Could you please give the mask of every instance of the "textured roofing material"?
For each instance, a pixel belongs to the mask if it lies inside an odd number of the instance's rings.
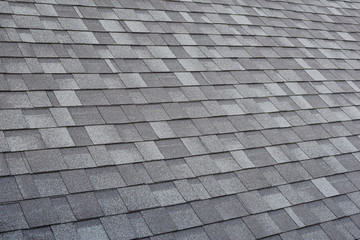
[[[360,81],[360,1],[300,0],[264,1],[222,0],[167,1],[161,0],[0,0],[0,239],[90,240],[139,239],[149,240],[174,239],[219,239],[223,240],[254,239],[360,239]]]

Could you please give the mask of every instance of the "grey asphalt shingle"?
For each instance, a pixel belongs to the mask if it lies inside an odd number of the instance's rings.
[[[4,133],[10,148],[12,151],[16,151],[33,150],[45,148],[45,145],[42,139],[38,130],[19,130],[17,131],[8,131]]]
[[[4,130],[9,129],[26,128],[27,126],[27,124],[21,111],[19,110],[4,110],[0,111],[0,129]]]
[[[58,240],[62,240],[69,239],[73,240],[78,238],[78,236],[75,228],[73,224],[71,223],[66,223],[68,224],[64,224],[56,225],[52,226],[51,229],[53,231],[55,239]]]
[[[144,219],[153,233],[156,234],[173,231],[177,229],[169,214],[165,209],[161,208],[157,208],[155,209],[154,209],[142,211],[142,216],[143,214]]]
[[[75,146],[73,145],[75,145],[67,129],[65,128],[54,128],[50,129],[41,129],[40,132],[46,146],[50,148]]]
[[[280,232],[281,231],[274,221],[272,220],[268,214],[264,213],[262,214],[245,217],[244,220],[247,225],[257,238],[260,238],[275,234]]]
[[[75,124],[81,125],[100,124],[105,123],[99,112],[96,108],[92,107],[86,107],[84,108],[70,108],[68,109],[71,116]]]
[[[14,177],[2,177],[4,178],[0,178],[0,182],[1,182],[0,186],[2,194],[1,195],[0,200],[2,203],[15,201],[17,200],[21,200],[22,198],[20,194],[19,190],[16,185],[17,185]]]
[[[34,172],[53,171],[67,169],[67,166],[64,161],[59,150],[55,149],[51,150],[46,150],[30,151],[25,153],[26,158],[29,164],[32,171]]]
[[[53,198],[52,197],[51,202],[54,207],[56,212],[60,219],[60,222],[65,223],[63,222],[68,222],[75,221],[76,218],[75,217],[67,200],[66,197],[61,197]]]
[[[78,234],[78,238],[83,239],[96,240],[94,239],[105,240],[109,240],[109,239],[105,231],[103,226],[99,220],[86,220],[88,221],[77,222],[74,224],[77,232]]]
[[[201,221],[200,220],[197,216],[194,211],[189,204],[183,204],[181,205],[173,206],[166,208],[166,210],[170,216],[175,225],[176,225],[177,229],[184,229],[201,225]]]
[[[27,221],[26,221],[24,216],[23,211],[18,203],[14,203],[12,204],[4,205],[0,206],[0,210],[1,214],[0,216],[2,224],[1,223],[1,228],[0,228],[2,232],[20,229],[27,228],[28,226]]]
[[[86,126],[85,128],[94,144],[104,144],[120,142],[121,140],[114,126],[110,125],[102,125],[100,126]]]
[[[112,215],[116,214],[125,213],[127,210],[124,203],[120,197],[118,191],[114,190],[106,190],[104,191],[99,191],[95,193],[95,195],[99,203],[99,204],[105,215]]]
[[[21,207],[23,210],[26,219],[30,227],[37,227],[51,224],[55,224],[60,222],[60,219],[55,210],[49,198],[43,198],[39,199],[29,200],[21,202]]]
[[[125,184],[118,171],[116,167],[105,167],[101,168],[97,168],[85,170],[95,190],[98,190],[112,188],[116,188],[124,186]]]
[[[68,193],[68,192],[62,179],[62,178],[59,173],[45,173],[43,174],[38,174],[33,176],[33,180],[35,185],[36,186],[41,197],[44,197],[58,195],[63,195]]]
[[[131,224],[126,215],[116,215],[118,216],[106,217],[101,219],[102,224],[103,222],[104,228],[108,234],[110,239],[131,239],[135,237]]]
[[[357,24],[359,7],[356,2],[295,1],[291,2],[263,1],[98,1],[5,1],[0,2],[0,211],[0,239],[157,239],[360,239],[359,201],[360,119],[358,44]]]
[[[152,194],[148,186],[144,185],[145,186],[137,186],[133,187],[121,188],[119,190],[120,196],[124,201],[125,204],[130,211],[149,208],[160,206],[158,202]]]
[[[151,185],[150,188],[153,194],[156,198],[161,206],[175,205],[178,204],[185,202],[184,200],[173,183],[159,183],[159,184]]]
[[[95,167],[96,165],[94,161],[87,148],[85,147],[80,147],[78,148],[67,148],[61,149],[61,154],[63,158],[69,169],[87,168],[91,167]]]
[[[61,176],[69,192],[72,193],[88,191],[93,190],[93,186],[91,184],[89,179],[84,170],[80,169],[80,170],[61,171]]]
[[[81,193],[68,195],[67,198],[71,207],[72,210],[76,218],[80,220],[97,217],[103,216],[103,213],[94,194],[95,193],[89,192],[85,193]]]
[[[223,220],[222,216],[220,215],[218,211],[214,211],[215,207],[214,202],[211,200],[202,200],[204,201],[200,201],[192,202],[191,205],[195,212],[202,222],[206,224]]]

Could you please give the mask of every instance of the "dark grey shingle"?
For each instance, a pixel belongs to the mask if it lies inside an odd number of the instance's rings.
[[[268,187],[271,185],[263,175],[260,169],[256,168],[255,169],[251,169],[243,170],[236,172],[237,175],[246,188],[249,190],[264,188]]]
[[[271,208],[261,196],[258,191],[251,191],[247,192],[241,193],[237,195],[239,199],[246,209],[252,214],[261,213],[259,212],[269,211]]]
[[[77,91],[76,94],[82,105],[86,106],[97,105],[108,105],[110,104],[105,95],[103,91],[99,90],[83,90],[81,91]]]
[[[141,177],[132,164],[124,164],[126,165],[122,165],[118,166],[118,169],[121,176],[123,178],[126,185],[134,185],[143,183]]]
[[[32,105],[26,93],[22,92],[1,92],[0,95],[0,106],[2,109],[13,108],[30,108],[33,106]]]
[[[66,186],[70,193],[73,193],[87,191],[93,190],[93,188],[88,177],[83,169],[79,169],[81,170],[77,170],[63,171],[61,172],[61,176]]]
[[[254,234],[257,238],[260,238],[279,233],[282,231],[279,228],[266,212],[262,214],[249,216],[244,218],[244,221],[248,227]]]
[[[133,214],[128,214],[127,216],[131,223],[136,237],[140,238],[143,237],[151,236],[152,234],[144,219],[143,218],[140,213],[131,213]]]
[[[95,196],[93,192],[88,192],[86,193],[82,193],[67,195],[67,198],[76,218],[79,220],[103,216],[103,213],[99,205]]]
[[[120,197],[118,191],[114,190],[103,190],[105,191],[101,191],[95,192],[95,195],[99,203],[99,204],[105,215],[113,215],[127,212],[127,210],[124,203]]]
[[[6,202],[10,202],[15,201],[23,199],[22,198],[20,194],[18,187],[17,189],[17,184],[14,177],[4,177],[0,178],[0,189],[1,193],[0,202],[4,203]]]
[[[60,219],[55,210],[49,198],[39,198],[41,199],[28,200],[21,202],[21,206],[23,210],[26,219],[30,227],[37,227],[51,224],[55,224],[60,223]]]
[[[146,222],[151,230],[154,234],[158,234],[166,232],[168,232],[176,230],[176,227],[169,214],[162,208],[155,208],[157,209],[145,210],[147,211],[142,211],[142,214]]]
[[[99,110],[102,116],[106,123],[110,124],[121,123],[127,123],[128,121],[128,120],[125,114],[121,108],[122,107],[111,106],[113,107],[99,107]]]
[[[116,128],[119,134],[121,139],[125,142],[132,142],[139,141],[143,140],[135,127],[135,125],[133,124],[123,124],[119,125],[116,125]]]
[[[61,197],[53,198],[52,197],[51,202],[56,212],[60,219],[60,222],[63,223],[68,222],[75,221],[75,217],[67,200],[65,196]]]
[[[92,145],[92,142],[84,127],[71,127],[66,129],[68,130],[70,136],[72,139],[76,147],[77,146],[85,146]]]
[[[197,215],[204,224],[221,221],[223,220],[222,216],[220,215],[218,211],[214,211],[214,209],[216,209],[213,201],[211,200],[204,200],[200,201],[196,201],[191,203],[191,205]]]
[[[223,197],[217,198],[213,200],[215,208],[224,220],[225,220],[242,217],[248,215],[247,211],[241,203],[236,196],[227,196]]]
[[[131,224],[126,215],[116,215],[118,216],[113,216],[109,217],[101,218],[101,221],[104,226],[106,232],[111,240],[114,239],[131,239],[135,237]]]
[[[96,146],[92,146],[88,147],[88,149],[94,161],[96,166],[113,165],[114,163],[114,162],[104,145],[100,145]]]
[[[100,124],[101,124],[105,123],[99,112],[96,108],[92,107],[85,107],[83,108],[68,108],[70,114],[74,121],[77,125]]]
[[[14,204],[2,205],[0,207],[0,213],[1,211],[0,218],[2,223],[0,227],[1,232],[9,231],[14,230],[28,228],[28,225],[26,220],[25,220],[23,211],[18,203],[12,203]]]
[[[33,175],[33,181],[39,192],[41,197],[45,197],[50,196],[67,194],[68,192],[61,177],[59,173],[45,173],[41,174]]]
[[[194,211],[189,204],[183,204],[181,205],[173,206],[166,208],[166,210],[170,216],[176,226],[179,230],[188,228],[198,226],[202,224],[200,220],[197,216]]]
[[[61,155],[59,150],[55,149],[53,150],[48,150],[30,151],[25,153],[26,158],[28,163],[29,163],[31,170],[34,172],[53,171],[67,169],[67,165],[65,164],[64,160]]]
[[[50,228],[49,227],[45,227],[43,228],[39,228],[35,229],[25,230],[23,232],[25,239],[31,239],[48,240],[55,240],[54,236]]]
[[[56,240],[74,240],[78,239],[78,236],[75,228],[73,224],[71,223],[66,223],[68,224],[53,225],[51,228],[54,234]]]
[[[282,210],[278,210],[269,213],[270,218],[274,221],[275,224],[279,227],[282,232],[289,231],[297,228],[298,227],[296,224],[286,212],[287,211]]]
[[[95,163],[86,147],[80,147],[78,148],[65,148],[60,150],[63,158],[69,169],[87,168],[96,166]]]

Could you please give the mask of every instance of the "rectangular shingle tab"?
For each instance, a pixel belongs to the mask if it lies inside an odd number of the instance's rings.
[[[51,203],[49,198],[43,198],[41,199],[29,200],[22,202],[21,201],[21,206],[24,212],[25,217],[28,222],[30,227],[35,227],[47,225],[52,224],[59,223],[59,217],[56,213],[55,209]]]
[[[26,221],[24,216],[23,211],[18,203],[12,203],[14,204],[4,205],[0,206],[1,218],[3,223],[0,228],[2,232],[20,229],[27,228],[28,226],[27,221]]]
[[[69,195],[67,197],[68,200],[72,210],[73,211],[76,218],[80,220],[82,219],[86,219],[90,218],[99,217],[103,215],[103,213],[94,194],[95,193],[88,192],[86,193],[81,193]]]

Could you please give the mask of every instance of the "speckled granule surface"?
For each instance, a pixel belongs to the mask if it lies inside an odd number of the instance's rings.
[[[180,240],[299,239],[336,239],[360,239],[360,43],[360,1],[296,0],[289,1],[241,0],[212,0],[178,1],[141,0],[17,0],[0,2],[0,239],[73,240],[113,240],[117,239]]]

